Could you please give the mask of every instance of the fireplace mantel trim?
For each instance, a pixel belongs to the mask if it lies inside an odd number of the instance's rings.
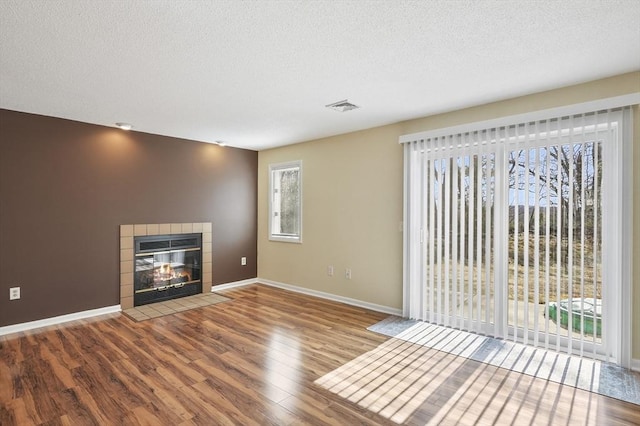
[[[134,236],[202,233],[202,285],[203,293],[207,293],[211,292],[212,282],[212,222],[200,222],[198,223],[176,223],[154,224],[130,224],[120,225],[120,301],[121,309],[128,309],[133,307],[133,276]]]

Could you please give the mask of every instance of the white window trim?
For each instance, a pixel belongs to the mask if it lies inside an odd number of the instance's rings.
[[[287,162],[271,164],[269,166],[269,190],[268,225],[268,237],[269,241],[295,243],[302,244],[303,226],[303,183],[303,173],[302,160],[296,160]],[[299,168],[299,216],[300,223],[299,234],[295,236],[275,235],[272,232],[273,208],[273,172],[277,170],[292,168],[297,167]]]
[[[622,129],[623,133],[622,140],[631,143],[623,143],[618,153],[618,180],[621,184],[620,188],[622,192],[620,218],[620,226],[623,231],[619,249],[621,254],[621,276],[622,288],[620,305],[621,309],[620,316],[620,342],[618,342],[619,352],[619,364],[624,367],[631,368],[632,361],[633,315],[633,308],[632,304],[633,296],[633,203],[634,192],[633,183],[633,140],[634,130],[632,126],[636,125],[631,109],[624,112],[625,124]]]

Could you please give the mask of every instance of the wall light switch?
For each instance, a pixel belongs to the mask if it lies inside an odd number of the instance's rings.
[[[15,300],[20,299],[21,295],[20,294],[20,287],[13,287],[9,289],[10,297],[9,295],[9,300]]]
[[[327,275],[329,276],[333,276],[334,274],[334,267],[331,265],[330,264],[327,268]]]
[[[247,262],[247,258],[245,257],[241,257],[241,264],[242,266],[246,266]]]
[[[352,272],[350,268],[347,268],[345,271],[345,278],[349,280],[352,278]]]

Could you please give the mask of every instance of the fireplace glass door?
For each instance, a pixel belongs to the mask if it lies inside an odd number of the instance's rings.
[[[201,234],[169,235],[136,237],[135,246],[134,306],[201,293],[202,289],[201,272]]]

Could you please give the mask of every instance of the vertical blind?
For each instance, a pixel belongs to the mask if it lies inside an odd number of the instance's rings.
[[[612,314],[620,305],[620,189],[618,169],[623,110],[607,110],[446,134],[426,135],[404,141],[405,180],[404,275],[404,316],[552,349],[596,357],[615,356],[619,316]]]

